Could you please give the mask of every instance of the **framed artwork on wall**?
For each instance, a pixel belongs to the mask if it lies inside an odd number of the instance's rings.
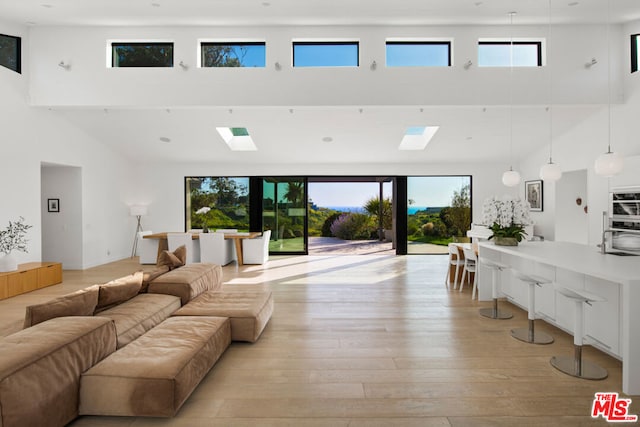
[[[60,212],[60,204],[59,199],[48,199],[48,212]]]
[[[531,181],[525,181],[525,199],[530,203],[531,211],[536,212],[543,212],[543,180],[533,180]]]

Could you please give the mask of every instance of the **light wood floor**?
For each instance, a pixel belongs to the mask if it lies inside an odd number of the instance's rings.
[[[572,337],[541,322],[539,328],[554,335],[557,342],[548,346],[536,346],[518,342],[509,335],[510,328],[526,326],[526,312],[504,303],[515,312],[514,319],[501,321],[482,318],[477,311],[490,303],[471,301],[468,288],[462,293],[448,291],[443,284],[447,259],[442,256],[343,256],[275,257],[265,266],[224,267],[226,287],[267,283],[274,289],[275,312],[261,339],[255,344],[233,343],[173,419],[80,417],[72,427],[161,426],[196,427],[240,426],[314,426],[360,427],[385,426],[575,426],[608,425],[603,419],[591,420],[590,411],[595,391],[621,391],[621,362],[587,346],[583,356],[609,369],[609,378],[602,381],[579,380],[562,374],[550,366],[549,358],[554,355],[572,355]],[[85,271],[65,271],[63,284],[0,302],[0,336],[20,328],[25,306],[94,283],[100,283],[140,268],[136,261],[125,260]],[[632,397],[631,413],[640,414],[640,397]]]

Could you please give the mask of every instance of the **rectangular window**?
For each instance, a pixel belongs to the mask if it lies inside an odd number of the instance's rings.
[[[640,34],[634,34],[636,35],[631,35],[631,73],[639,71],[638,70],[638,51],[639,53],[638,45],[640,42]]]
[[[111,47],[112,57],[111,66],[115,68],[130,67],[173,67],[173,52],[174,48],[173,43],[169,42],[112,42]]]
[[[407,176],[407,228],[408,254],[425,254],[448,253],[448,243],[462,240],[466,235],[466,231],[471,228],[472,184],[472,177],[468,175],[460,176]]]
[[[451,42],[401,41],[386,41],[386,65],[389,67],[418,67],[437,66],[444,67],[451,66]]]
[[[0,34],[0,65],[18,73],[21,73],[21,38],[19,37]]]
[[[542,41],[478,41],[478,65],[489,67],[531,67],[542,66]]]
[[[349,42],[293,42],[293,67],[359,67],[359,42],[347,41]]]
[[[185,194],[186,230],[209,228],[212,231],[219,228],[228,229],[237,229],[244,232],[249,231],[249,177],[185,177]]]
[[[220,42],[201,42],[201,67],[265,67],[266,61],[266,50],[264,42],[240,42],[236,43]]]

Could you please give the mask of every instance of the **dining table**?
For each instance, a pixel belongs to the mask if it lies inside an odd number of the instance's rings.
[[[238,266],[244,265],[243,258],[243,251],[242,240],[255,238],[261,235],[261,232],[236,232],[234,233],[224,233],[225,240],[233,240],[235,246]],[[142,236],[146,239],[155,239],[159,241],[158,248],[158,258],[164,250],[168,250],[168,244],[167,235],[172,232],[158,232]],[[199,233],[192,233],[192,240],[199,240]]]

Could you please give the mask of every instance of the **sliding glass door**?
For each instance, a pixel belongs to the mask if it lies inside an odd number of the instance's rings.
[[[307,227],[307,179],[300,177],[268,177],[263,179],[263,199],[262,208],[263,230],[273,230],[270,244],[270,254],[307,254],[308,250]]]

